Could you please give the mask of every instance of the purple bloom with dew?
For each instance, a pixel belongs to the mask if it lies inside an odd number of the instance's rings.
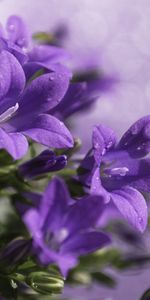
[[[91,186],[91,194],[101,195],[105,198],[105,202],[108,205],[114,205],[128,222],[141,232],[145,230],[147,223],[148,215],[146,202],[142,193],[150,191],[150,159],[148,155],[150,151],[150,116],[145,116],[132,125],[126,133],[124,134],[119,143],[116,143],[116,137],[112,129],[106,127],[101,125],[94,126],[92,141],[93,143],[93,148],[86,156],[81,166],[80,178],[89,186]]]
[[[33,248],[37,257],[42,264],[47,265],[53,263],[57,263],[65,277],[69,270],[78,263],[78,257],[94,251],[107,245],[110,241],[109,237],[104,233],[95,230],[94,228],[98,219],[104,208],[103,199],[100,200],[98,196],[89,196],[81,199],[75,202],[71,199],[65,184],[60,178],[54,178],[49,184],[43,195],[37,203],[37,207],[26,209],[23,206],[23,220],[32,236],[33,244]]]
[[[68,53],[68,51],[60,47],[50,45],[36,44],[36,45],[32,42],[31,35],[26,25],[22,19],[18,16],[10,16],[7,21],[6,30],[7,34],[2,33],[0,39],[0,50],[6,50],[13,54],[21,64],[23,68],[25,74],[26,80],[30,79],[38,72],[46,73],[49,71],[55,71],[60,70],[60,65],[65,65],[72,62],[73,58]],[[95,102],[99,98],[100,94],[113,88],[116,81],[115,77],[104,76],[104,74],[99,73],[95,65],[95,69],[88,67],[87,71],[78,71],[74,79],[76,82],[70,84],[67,92],[62,101],[62,103],[55,108],[49,112],[63,120],[76,112],[86,110],[90,108]]]
[[[46,111],[52,108],[60,102],[68,88],[70,77],[70,71],[60,66],[59,70],[42,75],[32,81],[25,87],[25,74],[19,62],[10,52],[3,50],[0,54],[0,76],[1,80],[0,99],[0,149],[6,149],[14,159],[18,159],[24,156],[28,148],[28,144],[26,136],[41,144],[54,148],[72,147],[73,142],[72,137],[65,125],[53,116],[46,114]]]
[[[57,171],[63,169],[67,164],[67,159],[66,155],[62,155],[56,156],[54,152],[50,150],[44,150],[44,151],[34,158],[24,163],[19,166],[19,172],[21,175],[22,176],[26,178],[33,178],[37,176],[39,176],[46,173],[51,172]]]
[[[6,50],[13,54],[21,64],[24,70],[27,80],[31,78],[35,73],[42,69],[45,72],[49,70],[56,70],[60,64],[65,64],[70,60],[70,56],[66,50],[62,48],[50,45],[34,45],[31,38],[31,34],[27,27],[22,18],[18,16],[12,15],[8,19],[6,26],[6,32],[3,28],[0,33],[0,50]]]

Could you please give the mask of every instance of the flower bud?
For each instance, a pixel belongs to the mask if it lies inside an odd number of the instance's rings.
[[[2,249],[1,248],[0,255],[0,266],[1,270],[3,268],[7,269],[11,269],[14,267],[23,260],[24,260],[26,256],[30,253],[31,245],[31,240],[26,240],[22,238],[18,238],[14,240],[13,240]]]
[[[64,286],[64,282],[63,278],[59,275],[53,274],[51,274],[47,272],[41,271],[36,271],[38,272],[33,272],[28,275],[26,279],[26,283],[33,289],[37,292],[43,294],[51,294],[53,293],[60,294]]]

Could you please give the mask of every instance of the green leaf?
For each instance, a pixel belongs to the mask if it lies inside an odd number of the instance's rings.
[[[114,287],[116,284],[116,282],[114,278],[107,274],[102,272],[94,272],[92,273],[91,274],[92,278],[100,283],[109,287]]]
[[[46,44],[51,44],[55,43],[55,36],[52,35],[52,34],[45,32],[36,32],[38,33],[34,33],[32,37],[32,38],[41,44],[41,43]]]

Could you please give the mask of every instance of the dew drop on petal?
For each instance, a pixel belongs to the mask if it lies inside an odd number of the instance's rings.
[[[103,149],[102,151],[102,155],[104,155],[106,153],[106,149]]]
[[[20,46],[23,46],[26,40],[24,39],[26,38],[21,38],[17,40],[17,44]]]
[[[111,140],[107,145],[106,149],[107,148],[108,149],[112,146],[113,142]]]
[[[9,26],[9,30],[12,31],[14,31],[15,27],[15,25],[14,24],[10,24]]]
[[[138,217],[138,220],[141,224],[143,220],[142,221],[142,217]]]
[[[94,148],[97,149],[99,148],[99,144],[97,143],[95,143]]]

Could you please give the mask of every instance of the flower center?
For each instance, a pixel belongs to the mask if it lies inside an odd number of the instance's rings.
[[[67,229],[65,228],[63,228],[54,233],[50,232],[47,232],[45,239],[46,244],[53,250],[55,251],[59,251],[60,245],[67,237],[69,233]]]
[[[19,108],[19,104],[17,102],[15,105],[9,108],[4,112],[0,115],[0,124],[5,122],[12,118],[13,115],[14,117],[14,115],[18,109]]]

